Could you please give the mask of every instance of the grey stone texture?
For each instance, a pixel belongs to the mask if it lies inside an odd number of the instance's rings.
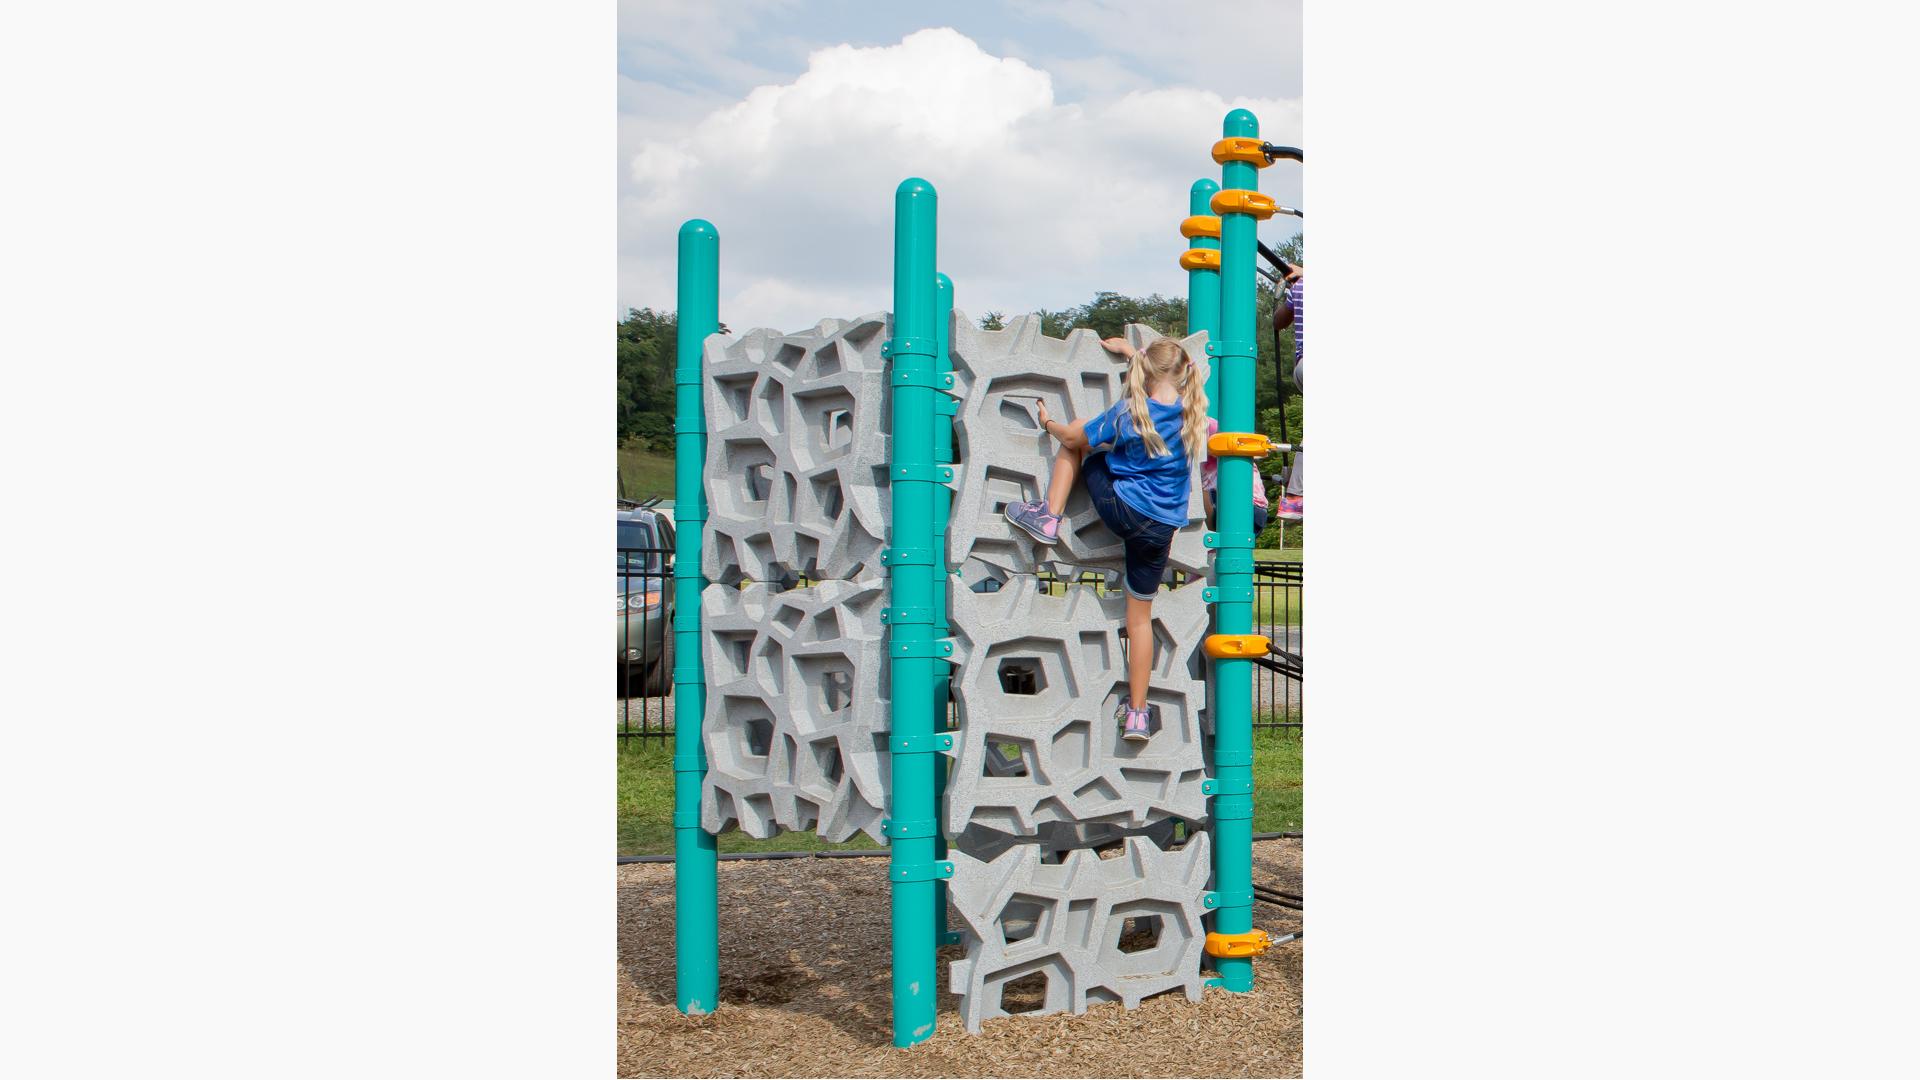
[[[717,334],[706,339],[704,399],[709,432],[706,466],[709,508],[703,570],[711,582],[785,582],[799,574],[818,580],[880,576],[879,556],[886,539],[888,436],[887,368],[880,349],[891,333],[889,315],[877,312],[854,320],[824,320],[811,329],[790,335],[760,328],[735,337]]]
[[[713,334],[705,344],[709,504],[703,571],[714,582],[850,579],[879,573],[887,522],[890,391],[881,347],[892,333],[889,314],[876,312],[853,320],[824,320],[811,329],[790,334],[760,328],[736,336]],[[979,330],[963,312],[955,311],[950,330],[958,411],[954,418],[956,470],[947,559],[974,583],[982,577],[1050,570],[1064,576],[1086,569],[1116,576],[1123,566],[1120,542],[1098,519],[1082,487],[1069,498],[1060,544],[1042,548],[1004,519],[1006,502],[1043,496],[1059,446],[1035,422],[1034,397],[1044,397],[1052,414],[1062,420],[1090,419],[1120,399],[1126,362],[1105,350],[1092,330],[1075,330],[1062,340],[1043,336],[1037,315],[1019,316],[998,331]],[[1169,569],[1205,573],[1204,506],[1196,460],[1188,524],[1175,535]],[[1205,334],[1180,339],[1205,377]],[[1138,349],[1160,336],[1145,326],[1129,326],[1125,336]]]
[[[1091,849],[1074,850],[1052,864],[1038,845],[1021,845],[986,863],[956,851],[949,894],[967,932],[965,957],[950,966],[950,990],[959,996],[961,1015],[969,1033],[978,1033],[984,1019],[1016,1014],[1006,996],[1010,984],[1044,978],[1044,996],[1016,1006],[1021,1014],[1083,1013],[1090,1004],[1117,1001],[1132,1009],[1146,997],[1176,989],[1198,1002],[1205,982],[1200,970],[1205,938],[1203,897],[1210,871],[1210,837],[1196,832],[1178,850],[1163,850],[1144,837],[1126,838],[1113,859]]]
[[[945,809],[955,871],[948,888],[968,950],[950,972],[968,1030],[1009,1011],[1008,986],[1040,975],[1047,987],[1020,1012],[1080,1012],[1102,1000],[1134,1005],[1168,989],[1201,994],[1202,901],[1210,866],[1202,783],[1207,772],[1204,579],[1160,594],[1154,603],[1153,736],[1145,745],[1122,741],[1116,713],[1126,694],[1123,595],[1074,586],[1058,597],[1037,590],[1033,572],[1118,578],[1122,546],[1097,518],[1082,487],[1070,497],[1060,545],[1042,549],[1003,519],[1005,502],[1043,494],[1059,447],[1034,423],[1033,398],[1042,395],[1058,419],[1089,419],[1120,399],[1125,365],[1086,330],[1049,340],[1032,315],[987,332],[956,311],[951,329],[955,382],[955,479],[945,578],[955,647],[953,692],[959,719]],[[890,769],[886,629],[889,423],[888,367],[880,348],[890,335],[890,317],[883,312],[785,334],[763,329],[706,341],[709,507],[702,604],[708,689],[703,738],[709,762],[700,821],[712,833],[735,827],[757,839],[806,828],[833,842],[863,833],[882,843]],[[1204,507],[1196,461],[1188,524],[1177,533],[1168,567],[1205,578]],[[1205,375],[1205,337],[1181,341]],[[1143,348],[1155,334],[1129,326],[1129,343]]]
[[[1153,606],[1154,661],[1148,699],[1159,729],[1146,744],[1123,741],[1117,714],[1127,695],[1124,594],[1097,595],[1091,588],[1071,587],[1063,597],[1040,593],[1029,578],[1019,578],[995,593],[951,589],[949,614],[956,645],[953,690],[960,721],[947,797],[949,832],[959,834],[972,824],[1026,836],[1048,821],[1141,827],[1163,817],[1204,818],[1206,681],[1202,644],[1209,620],[1201,581],[1161,593]]]
[[[1105,349],[1092,330],[1074,330],[1064,340],[1042,336],[1039,316],[1027,315],[1011,319],[1001,331],[981,330],[957,315],[952,333],[956,383],[962,397],[955,421],[956,457],[960,467],[952,510],[948,542],[949,563],[976,577],[991,570],[968,570],[970,560],[1002,572],[1029,573],[1048,568],[1064,577],[1079,568],[1118,572],[1123,566],[1121,543],[1099,520],[1082,485],[1067,500],[1059,544],[1043,547],[1004,519],[1007,502],[1042,498],[1060,446],[1037,424],[1035,398],[1044,398],[1052,418],[1067,422],[1092,419],[1122,398],[1127,361]],[[1168,569],[1205,574],[1208,554],[1203,544],[1205,508],[1199,480],[1200,460],[1194,460],[1188,524],[1175,535]],[[1205,334],[1179,339],[1204,379],[1208,368]],[[1125,338],[1138,349],[1162,336],[1145,326],[1127,326]]]
[[[839,842],[863,832],[881,843],[890,768],[884,740],[890,723],[884,628],[879,618],[886,602],[886,579],[875,577],[855,582],[833,581],[783,592],[770,585],[709,585],[703,596],[704,653],[708,690],[703,738],[709,765],[702,792],[702,828],[715,833],[735,825],[752,838],[769,838],[784,830],[815,830],[824,841]]]

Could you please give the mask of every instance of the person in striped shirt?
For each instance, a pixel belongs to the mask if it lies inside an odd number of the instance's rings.
[[[1303,339],[1304,267],[1294,266],[1286,274],[1287,289],[1281,294],[1275,317],[1276,328],[1283,328],[1289,324],[1293,327],[1296,358],[1292,372],[1292,382],[1304,394],[1303,376],[1304,348]],[[1285,491],[1275,511],[1275,516],[1284,521],[1301,521],[1303,517],[1303,475],[1304,451],[1296,451],[1288,473]],[[1300,442],[1300,434],[1296,432],[1293,440]]]

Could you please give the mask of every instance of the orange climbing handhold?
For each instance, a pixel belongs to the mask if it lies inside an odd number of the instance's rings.
[[[1244,933],[1226,934],[1211,932],[1206,935],[1205,950],[1210,956],[1231,958],[1250,957],[1262,953],[1272,946],[1272,939],[1266,931],[1256,929]]]
[[[1244,189],[1225,189],[1215,194],[1210,201],[1210,207],[1215,214],[1238,213],[1249,215],[1259,220],[1267,220],[1277,211],[1277,205],[1273,197],[1257,191]]]
[[[1180,232],[1183,237],[1190,239],[1201,237],[1218,239],[1221,235],[1221,223],[1219,217],[1212,215],[1193,215],[1184,219],[1180,226]]]
[[[1230,432],[1219,432],[1210,437],[1207,444],[1210,455],[1216,457],[1264,457],[1272,451],[1273,447],[1269,437],[1260,433]]]
[[[1253,137],[1227,137],[1215,143],[1212,149],[1212,158],[1218,164],[1225,164],[1229,162],[1242,162],[1254,165],[1258,168],[1264,168],[1271,164],[1264,151],[1262,139]]]
[[[1269,654],[1270,640],[1261,634],[1212,634],[1205,639],[1204,650],[1212,658],[1232,659],[1263,657]]]
[[[1213,270],[1217,271],[1221,269],[1221,252],[1213,249],[1191,248],[1181,254],[1179,264],[1182,268],[1190,271],[1199,270]]]

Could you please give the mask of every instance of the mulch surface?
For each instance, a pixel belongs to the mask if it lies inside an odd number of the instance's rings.
[[[949,960],[962,955],[959,945],[940,949],[938,1029],[929,1039],[906,1050],[891,1047],[889,889],[883,858],[720,862],[719,870],[721,957],[720,1008],[708,1017],[684,1017],[675,1006],[673,866],[635,863],[618,869],[618,1061],[620,1077],[1298,1077],[1301,1058],[1301,940],[1278,946],[1255,959],[1255,991],[1243,995],[1210,988],[1196,1005],[1179,992],[1150,999],[1131,1012],[1114,1003],[1094,1005],[1085,1013],[990,1019],[979,1036],[966,1035],[947,985]],[[1254,880],[1302,894],[1299,839],[1256,843]],[[1277,935],[1302,929],[1301,913],[1256,903],[1255,924]]]

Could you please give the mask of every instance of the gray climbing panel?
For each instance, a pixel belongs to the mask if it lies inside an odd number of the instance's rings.
[[[956,458],[960,464],[951,515],[948,543],[949,562],[972,580],[1052,569],[1063,578],[1081,570],[1120,572],[1123,564],[1121,541],[1100,522],[1083,487],[1077,487],[1067,501],[1059,544],[1042,547],[1003,517],[1007,502],[1040,499],[1046,491],[1059,444],[1037,425],[1036,398],[1044,398],[1051,417],[1060,421],[1090,420],[1122,398],[1127,361],[1105,349],[1092,330],[1074,330],[1064,340],[1042,336],[1037,315],[1013,318],[1002,331],[979,330],[961,316],[953,329],[956,381],[962,395],[956,418]],[[1201,575],[1208,567],[1203,542],[1205,508],[1199,480],[1200,462],[1195,459],[1187,525],[1175,535],[1168,568]],[[1207,371],[1206,335],[1198,334],[1179,340],[1205,379]],[[1128,343],[1140,349],[1161,336],[1144,326],[1128,326]]]
[[[760,328],[734,338],[716,333],[706,340],[704,397],[709,429],[707,467],[709,507],[703,569],[710,582],[786,582],[801,574],[814,579],[848,579],[881,575],[879,556],[885,543],[889,420],[886,366],[879,352],[890,332],[890,316],[878,312],[855,320],[824,320],[810,330],[788,335]]]
[[[885,603],[885,579],[869,578],[855,582],[837,581],[781,592],[771,585],[707,586],[702,605],[708,709],[703,735],[709,766],[702,790],[702,828],[717,833],[736,824],[746,835],[768,839],[782,830],[813,830],[832,843],[863,833],[881,842],[889,768],[884,742],[889,726],[888,673],[880,615]]]
[[[1044,822],[1082,822],[1137,827],[1168,816],[1200,820],[1206,812],[1203,718],[1207,692],[1202,644],[1209,618],[1201,581],[1162,593],[1153,606],[1154,663],[1148,700],[1158,730],[1146,744],[1122,740],[1116,716],[1127,694],[1125,596],[1075,586],[1062,597],[1043,594],[1025,577],[990,594],[952,589],[949,612],[956,644],[953,694],[960,716],[955,765],[947,790],[947,821],[954,834],[975,823],[1010,833],[1031,835]]]
[[[960,997],[960,1010],[968,1032],[977,1033],[985,1019],[1021,1013],[1084,1012],[1091,1003],[1118,1002],[1131,1009],[1146,997],[1173,990],[1184,991],[1189,1000],[1199,1001],[1205,981],[1200,969],[1204,948],[1203,901],[1210,871],[1210,837],[1197,832],[1177,850],[1162,850],[1146,837],[1121,840],[1119,851],[1074,850],[1049,864],[1040,845],[1021,845],[986,863],[956,850],[949,892],[965,923],[967,955],[950,968],[950,989]]]
[[[1089,419],[1120,398],[1125,365],[1086,331],[1046,339],[1032,315],[987,332],[956,311],[951,328],[955,381],[956,466],[947,558],[958,719],[945,812],[955,870],[948,889],[967,947],[949,975],[970,1032],[991,1016],[1069,1011],[1176,990],[1200,996],[1203,898],[1210,867],[1203,782],[1208,768],[1202,581],[1160,593],[1154,604],[1153,738],[1143,745],[1121,741],[1116,713],[1125,693],[1124,595],[1076,585],[1057,598],[1036,588],[1035,571],[1118,582],[1122,549],[1079,490],[1069,500],[1061,544],[1043,550],[1003,519],[1005,502],[1042,495],[1057,447],[1035,424],[1032,398],[1043,395],[1056,418]],[[880,349],[891,329],[884,312],[788,335],[764,329],[706,342],[709,513],[702,606],[708,681],[702,826],[713,833],[736,827],[758,839],[806,828],[833,842],[864,833],[882,843],[889,774],[889,672],[881,614],[887,601],[888,374]],[[1196,462],[1188,524],[1176,534],[1168,569],[1204,576],[1203,503]],[[1204,336],[1181,341],[1206,376]],[[1154,332],[1130,326],[1129,342],[1144,348]]]

